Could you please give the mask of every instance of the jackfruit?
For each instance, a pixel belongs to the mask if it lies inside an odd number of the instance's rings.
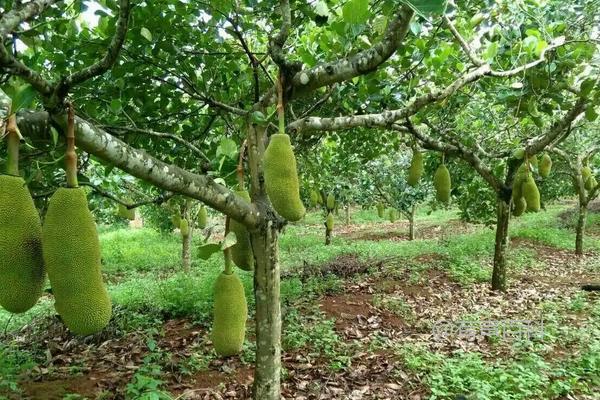
[[[424,169],[423,164],[423,154],[416,150],[413,150],[413,154],[410,166],[408,170],[407,181],[408,184],[413,187],[417,186],[421,178]]]
[[[515,159],[519,159],[519,160],[524,158],[525,154],[525,149],[523,148],[517,148],[513,153],[513,158]]]
[[[540,209],[540,194],[534,179],[530,173],[525,179],[522,184],[522,189],[521,187],[523,197],[525,200],[527,205],[526,210],[529,212],[538,212]]]
[[[594,176],[590,176],[585,182],[585,184],[584,186],[587,191],[592,191],[597,185],[598,184]]]
[[[45,278],[45,271],[42,257],[41,238],[41,227],[40,218],[24,180],[20,177],[5,175],[0,175],[0,306],[12,313],[22,313],[33,307],[42,294]]]
[[[332,213],[330,211],[326,219],[326,227],[328,231],[332,231],[334,227],[334,217]]]
[[[552,165],[552,161],[550,157],[547,153],[545,153],[542,158],[539,166],[539,170],[540,176],[544,177],[542,178],[547,178],[549,175],[551,171]]]
[[[88,208],[86,195],[82,188],[59,188],[50,199],[42,231],[42,243],[43,255],[55,301],[55,308],[65,324],[74,334],[88,335],[99,331],[107,325],[111,317],[111,300],[102,280],[101,269],[101,258],[99,240],[94,219]]]
[[[310,203],[312,207],[316,207],[319,203],[319,199],[320,195],[317,191],[313,190],[311,190],[310,193]]]
[[[592,175],[592,171],[590,167],[588,166],[584,166],[581,170],[582,181],[585,183]]]
[[[451,180],[449,172],[445,164],[441,164],[436,171],[434,177],[433,181],[436,192],[436,197],[438,201],[446,203],[450,200]]]
[[[180,226],[180,232],[182,236],[188,236],[190,232],[188,220],[184,218],[185,219],[181,219]]]
[[[537,168],[539,163],[538,164],[538,159],[537,155],[532,155],[528,157],[528,160],[531,165]]]
[[[179,229],[181,224],[181,216],[179,212],[176,212],[176,213],[172,215],[171,220],[172,223],[175,228]]]
[[[197,214],[197,225],[199,229],[203,229],[206,228],[207,220],[207,211],[205,207],[201,206]]]
[[[229,274],[221,273],[215,282],[214,289],[213,324],[211,335],[211,339],[214,345],[216,353],[222,356],[231,356],[241,352],[245,336],[245,328],[247,317],[247,306],[243,284],[239,278],[235,273]]]
[[[231,218],[229,227],[230,231],[235,233],[237,241],[231,248],[232,259],[236,266],[247,271],[252,271],[254,267],[254,258],[250,240],[250,236],[247,227]],[[251,202],[250,197],[248,192],[244,190],[245,191],[235,191],[236,194],[248,202]]]
[[[512,198],[515,205],[522,197],[522,185],[528,174],[526,165],[523,163],[517,170],[514,177],[513,181],[512,192]]]
[[[382,203],[378,203],[376,206],[377,210],[377,213],[379,218],[383,218],[384,216],[385,207],[384,206]]]
[[[395,222],[397,218],[397,214],[395,209],[390,209],[388,213],[389,220],[392,224],[393,223]]]
[[[305,209],[301,201],[299,193],[299,186],[296,161],[288,134],[275,134],[271,136],[269,144],[264,154],[264,174],[266,190],[270,200],[274,208],[281,216],[290,221],[298,221],[305,215]]]
[[[327,197],[326,204],[328,210],[333,210],[336,208],[336,204],[335,197],[333,193],[329,193]]]
[[[135,209],[130,209],[125,206],[122,204],[118,204],[118,215],[122,218],[130,220],[135,220]]]
[[[521,216],[526,209],[527,208],[527,204],[524,198],[520,197],[514,202],[514,206],[513,215],[516,216]]]

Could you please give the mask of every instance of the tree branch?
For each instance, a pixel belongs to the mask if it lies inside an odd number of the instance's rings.
[[[20,77],[29,83],[40,93],[47,96],[52,93],[53,89],[52,85],[42,77],[39,73],[28,67],[20,61],[15,58],[6,48],[0,39],[0,66],[4,68],[9,73]]]
[[[0,19],[0,39],[14,30],[23,22],[32,17],[39,15],[47,8],[60,0],[33,0],[19,9],[13,9],[5,14]]]
[[[474,53],[471,49],[469,45],[466,41],[460,34],[451,22],[447,16],[443,17],[444,22],[451,32],[455,38],[459,43],[463,50],[474,65],[481,66],[486,63]]]

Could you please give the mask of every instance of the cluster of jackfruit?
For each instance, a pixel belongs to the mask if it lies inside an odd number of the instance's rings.
[[[586,165],[586,166],[583,167],[581,171],[582,179],[584,183],[584,187],[588,192],[594,190],[598,183],[590,167]]]
[[[118,208],[117,213],[119,217],[132,221],[135,220],[135,209],[131,209],[127,207],[122,204],[118,204]]]
[[[291,145],[289,136],[286,134],[275,134],[271,136],[269,144],[264,154],[264,174],[266,190],[270,200],[274,208],[281,216],[290,221],[298,221],[305,215],[305,209],[300,198],[296,159]]]
[[[337,213],[337,206],[335,196],[332,192],[330,192],[327,197],[326,202],[326,206],[328,211],[336,210]]]
[[[86,195],[82,188],[59,188],[50,199],[42,231],[42,242],[43,256],[55,300],[55,308],[67,327],[75,334],[88,335],[99,331],[107,325],[111,317],[111,301],[102,279],[99,240],[94,219],[88,208]]]
[[[383,203],[379,202],[376,206],[377,212],[379,218],[384,218],[385,207],[384,207]]]
[[[21,177],[2,175],[0,179],[0,306],[12,313],[21,313],[30,309],[41,296],[45,280],[45,272],[41,244],[42,229],[39,215],[24,181]]]
[[[334,217],[332,213],[330,212],[329,212],[326,219],[326,227],[328,231],[333,231],[334,225]]]
[[[232,219],[231,218],[229,227],[230,231],[235,233],[237,241],[231,248],[232,259],[236,266],[244,270],[249,271],[254,270],[254,258],[249,233],[246,227],[242,224]],[[248,192],[244,190],[236,191],[236,194],[249,203],[251,200]]]
[[[245,336],[245,329],[248,310],[243,285],[236,273],[228,274],[224,272],[218,276],[214,286],[213,323],[211,334],[211,339],[217,353],[221,356],[231,356],[239,353],[242,349]]]
[[[410,166],[408,170],[407,178],[407,182],[410,186],[414,187],[418,184],[420,180],[424,170],[423,159],[423,155],[417,149],[413,149],[413,153]]]
[[[451,186],[451,180],[449,171],[445,164],[441,163],[437,169],[434,175],[433,181],[434,187],[436,190],[436,197],[438,201],[445,203],[449,202],[450,198]]]
[[[541,209],[540,200],[540,194],[532,173],[527,163],[523,163],[518,169],[513,182],[512,193],[512,197],[514,205],[513,215],[518,216],[522,215],[524,211],[533,212],[537,212]]]

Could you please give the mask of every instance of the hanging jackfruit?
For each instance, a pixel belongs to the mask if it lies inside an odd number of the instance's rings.
[[[552,162],[551,158],[549,154],[545,153],[542,158],[539,165],[539,171],[540,175],[544,178],[548,177],[551,171],[552,166]]]
[[[595,188],[598,184],[595,177],[592,174],[585,182],[584,188],[585,186],[585,188],[588,192],[594,190]]]
[[[203,229],[206,228],[207,220],[207,212],[206,207],[202,206],[201,206],[197,214],[197,225],[199,229]]]
[[[316,207],[319,203],[320,194],[316,191],[314,189],[310,191],[310,201],[311,207]]]
[[[533,166],[537,168],[539,163],[537,155],[533,154],[535,155],[530,155],[528,158],[529,163]]]
[[[87,335],[100,331],[107,325],[111,317],[111,301],[102,279],[99,240],[94,219],[88,208],[86,195],[82,188],[59,188],[50,199],[42,232],[42,241],[43,255],[55,300],[55,308],[65,324],[74,334]]]
[[[377,209],[377,213],[379,218],[383,218],[384,217],[384,213],[385,209],[384,205],[380,202],[381,203],[377,203],[376,207]]]
[[[328,210],[334,210],[336,207],[336,202],[334,194],[330,192],[327,197],[326,204]]]
[[[522,184],[522,193],[527,205],[526,210],[529,212],[538,212],[540,209],[540,194],[534,179],[530,173],[525,179]]]
[[[407,181],[408,184],[413,187],[417,186],[417,185],[421,178],[424,169],[423,162],[423,157],[422,153],[415,149],[413,149],[413,154],[410,166],[408,170]]]
[[[264,173],[266,190],[270,200],[274,208],[281,216],[290,221],[298,221],[305,215],[305,209],[300,198],[298,177],[296,163],[296,159],[294,155],[288,134],[275,134],[271,136],[269,144],[264,154]]]
[[[235,233],[237,239],[236,244],[231,247],[231,253],[232,259],[236,266],[244,270],[249,271],[253,270],[254,266],[254,258],[250,240],[250,236],[247,227],[231,218],[229,227],[230,231]],[[235,193],[249,203],[251,201],[248,191],[236,191]]]
[[[515,159],[519,159],[519,160],[524,158],[525,154],[525,149],[523,148],[519,148],[515,150],[514,150],[513,154],[513,158]]]
[[[122,218],[132,221],[133,220],[135,220],[135,209],[130,209],[125,206],[122,204],[118,204],[118,215]]]
[[[329,212],[326,219],[326,227],[328,231],[332,231],[334,227],[334,217],[332,213],[330,212]]]
[[[224,272],[219,275],[215,283],[214,289],[213,324],[211,336],[216,352],[221,356],[231,356],[241,352],[245,336],[245,328],[247,317],[247,305],[243,285],[236,273],[226,274]]]
[[[171,216],[171,221],[174,227],[174,228],[179,229],[181,224],[181,215],[178,211]]]
[[[516,216],[521,216],[526,209],[527,208],[527,204],[524,198],[522,197],[521,197],[514,202],[514,206],[513,215]]]
[[[45,271],[42,257],[41,238],[41,227],[40,218],[24,180],[20,177],[5,175],[0,175],[0,306],[12,313],[22,313],[33,307],[42,294],[45,278]]]
[[[522,197],[522,186],[524,181],[527,176],[528,172],[527,171],[527,167],[525,163],[524,163],[519,166],[516,172],[513,180],[512,193],[512,198],[515,205]]]
[[[389,220],[392,224],[393,223],[395,222],[397,218],[397,214],[395,209],[391,208],[388,213]]]
[[[581,170],[581,174],[583,182],[585,183],[586,182],[588,178],[592,176],[592,171],[590,167],[588,166],[584,166]]]
[[[182,236],[188,236],[190,232],[188,219],[182,218],[180,224],[180,232]]]
[[[445,164],[441,164],[436,171],[434,177],[433,181],[436,192],[436,197],[438,201],[446,203],[450,200],[451,180],[449,172]]]

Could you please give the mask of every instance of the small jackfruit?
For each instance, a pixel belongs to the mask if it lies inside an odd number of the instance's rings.
[[[111,317],[111,301],[102,279],[101,270],[100,245],[94,219],[88,208],[86,195],[82,188],[59,188],[50,199],[42,231],[42,243],[43,255],[55,301],[55,308],[65,324],[74,334],[88,335],[99,331],[107,325]]]
[[[311,207],[316,207],[319,203],[320,194],[314,189],[310,191],[310,201]]]
[[[135,220],[135,209],[130,209],[125,206],[122,204],[118,204],[118,215],[122,218],[129,220]]]
[[[0,180],[0,306],[12,313],[22,313],[33,307],[42,294],[45,278],[45,271],[42,257],[41,236],[42,231],[39,214],[36,209],[32,198],[24,180],[20,177],[1,175]]]
[[[516,171],[513,181],[512,192],[512,198],[515,205],[522,197],[522,185],[528,174],[527,167],[524,162]]]
[[[393,209],[390,209],[388,213],[389,220],[392,224],[393,223],[395,222],[397,218],[397,214],[396,210],[392,208]]]
[[[182,236],[188,236],[190,232],[189,225],[189,223],[187,219],[183,218],[180,223],[180,232]]]
[[[383,218],[384,217],[384,213],[385,209],[384,205],[381,202],[376,205],[378,217],[381,218]]]
[[[410,166],[408,170],[407,181],[408,184],[413,187],[417,186],[421,178],[424,169],[423,162],[423,157],[422,153],[416,150],[413,150],[413,154]]]
[[[330,212],[329,212],[326,219],[326,227],[328,231],[332,231],[334,227],[334,217],[332,213]]]
[[[446,203],[450,200],[451,180],[449,172],[445,164],[441,164],[437,169],[435,173],[433,181],[436,192],[436,197],[438,201]]]
[[[592,175],[585,181],[585,185],[584,186],[587,191],[591,191],[595,189],[595,188],[598,184],[596,178]]]
[[[326,201],[326,205],[328,210],[334,210],[336,207],[336,202],[334,194],[330,192],[327,197]]]
[[[548,177],[551,171],[552,166],[552,162],[551,157],[546,152],[542,157],[542,158],[539,165],[539,171],[540,175],[544,178]]]
[[[181,220],[181,216],[179,212],[177,212],[171,216],[171,221],[174,227],[178,229],[180,228]]]
[[[584,183],[586,182],[588,178],[592,176],[592,171],[590,167],[589,166],[585,166],[581,169],[581,173],[582,179]]]
[[[247,271],[252,271],[254,267],[254,258],[249,233],[247,227],[231,218],[229,227],[230,231],[235,233],[237,241],[231,248],[232,259],[236,266]],[[246,201],[251,202],[250,197],[248,192],[244,190],[245,191],[236,191],[235,193]]]
[[[514,206],[513,215],[516,216],[521,216],[526,209],[527,208],[527,204],[524,198],[520,197],[514,202]]]
[[[305,209],[301,201],[299,193],[299,186],[296,161],[288,134],[275,134],[271,136],[269,144],[264,154],[264,174],[266,190],[270,200],[274,208],[281,216],[290,221],[298,221],[305,215]]]
[[[519,148],[515,150],[514,151],[512,157],[515,159],[523,159],[525,155],[525,148]]]
[[[207,212],[206,208],[207,207],[201,206],[197,214],[197,225],[199,229],[203,229],[206,228],[207,222]]]
[[[213,323],[211,337],[217,354],[221,356],[231,356],[241,352],[245,336],[245,329],[248,311],[243,284],[239,278],[235,273],[229,274],[221,273],[215,283],[214,290]]]
[[[527,206],[526,209],[529,212],[538,212],[540,209],[540,194],[534,179],[530,173],[525,179],[522,184],[522,194]]]

